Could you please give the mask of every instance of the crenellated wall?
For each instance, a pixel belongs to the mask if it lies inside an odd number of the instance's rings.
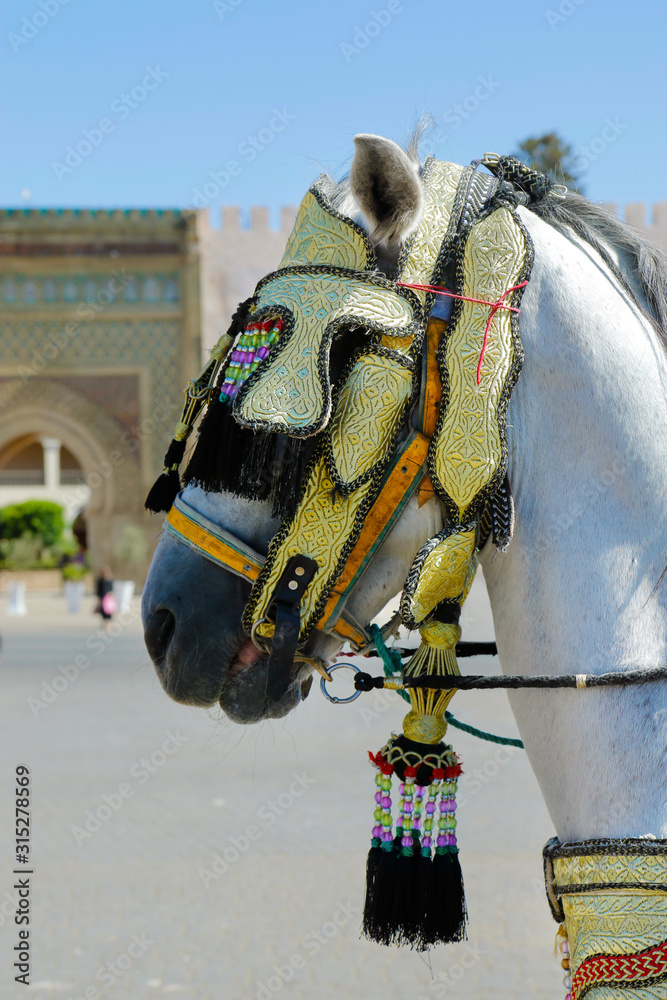
[[[221,211],[221,228],[213,228],[208,211],[198,211],[198,231],[201,259],[202,326],[202,345],[205,359],[208,351],[227,328],[229,321],[239,302],[251,295],[258,281],[277,267],[296,215],[296,207],[282,207],[280,214],[280,229],[272,229],[269,224],[269,209],[263,205],[250,208],[250,227],[242,228],[240,209],[236,206],[224,206]]]
[[[250,208],[250,227],[241,227],[241,210],[236,206],[224,206],[214,228],[207,210],[198,211],[198,230],[201,259],[202,320],[202,339],[203,359],[208,358],[208,351],[227,328],[231,317],[239,302],[251,295],[257,282],[278,265],[296,215],[296,207],[282,207],[280,213],[280,229],[270,228],[268,207],[258,206]],[[626,205],[624,213],[619,213],[614,203],[606,203],[604,206],[654,242],[663,252],[667,254],[667,202],[654,204],[648,213],[645,204],[631,203]]]
[[[645,203],[627,203],[624,212],[619,212],[615,203],[603,203],[603,207],[617,215],[630,226],[654,242],[662,252],[667,254],[667,202],[661,202],[649,207],[648,213]]]

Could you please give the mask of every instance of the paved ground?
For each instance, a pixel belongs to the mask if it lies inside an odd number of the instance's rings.
[[[329,705],[315,688],[306,703],[284,721],[241,729],[211,713],[175,705],[162,693],[143,648],[138,615],[115,636],[101,637],[91,611],[68,617],[62,599],[32,597],[26,619],[2,619],[2,815],[0,823],[0,1000],[26,996],[68,998],[128,997],[145,1000],[171,995],[198,1000],[270,1000],[274,997],[315,1000],[432,1000],[439,997],[558,1000],[564,995],[553,950],[554,930],[541,885],[541,848],[553,828],[522,751],[510,752],[453,731],[452,738],[464,761],[459,827],[470,919],[468,943],[434,950],[428,959],[407,951],[386,950],[359,939],[358,927],[374,785],[365,750],[379,748],[402,717],[402,702],[377,694],[346,708]],[[10,811],[14,765],[25,762],[33,769],[32,988],[13,984],[12,953],[17,929],[8,917],[13,864]],[[452,706],[459,717],[502,734],[517,734],[503,693],[460,693]],[[466,638],[491,638],[493,626],[481,581],[468,603]],[[480,670],[495,671],[493,661],[479,661]],[[67,669],[79,655],[82,669]]]

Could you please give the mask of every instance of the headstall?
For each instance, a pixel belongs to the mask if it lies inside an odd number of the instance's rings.
[[[558,192],[549,180],[512,158],[487,155],[484,161],[496,178],[430,158],[421,170],[425,207],[418,228],[404,246],[392,281],[377,272],[375,253],[363,229],[336,209],[335,186],[322,176],[305,195],[278,270],[260,281],[252,298],[241,306],[199,376],[186,388],[186,402],[160,477],[146,500],[148,509],[167,511],[166,531],[253,585],[242,619],[245,630],[267,653],[270,696],[279,700],[293,682],[295,661],[311,662],[328,682],[332,669],[308,656],[303,647],[314,629],[333,634],[359,652],[385,649],[384,640],[400,624],[419,631],[422,643],[398,676],[375,679],[357,672],[357,691],[380,685],[400,690],[411,702],[402,730],[370,758],[377,769],[374,821],[368,862],[364,933],[382,944],[407,943],[419,949],[465,936],[466,911],[456,835],[456,788],[461,766],[451,746],[444,743],[449,703],[457,687],[484,687],[461,678],[456,660],[460,612],[475,575],[478,549],[490,538],[502,549],[512,538],[513,510],[507,475],[506,411],[523,359],[516,315],[533,263],[533,246],[516,206]],[[405,581],[397,617],[379,634],[349,614],[347,601],[407,504],[416,494],[420,505],[435,495],[445,512],[446,526],[419,549]],[[283,520],[264,558],[192,508],[181,495],[180,467],[188,436],[205,405],[206,413],[183,481],[256,499],[271,499]],[[332,387],[329,366],[337,345],[350,334],[357,336],[348,361]],[[453,308],[448,321],[430,315],[437,295],[452,296]],[[399,781],[399,802],[392,816],[392,776]]]

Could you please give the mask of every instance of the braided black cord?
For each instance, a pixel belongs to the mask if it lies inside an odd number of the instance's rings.
[[[484,164],[490,172],[500,180],[509,182],[515,188],[527,195],[531,202],[541,201],[549,192],[555,183],[551,178],[527,165],[516,157],[507,155],[508,156],[499,156],[497,160],[483,160]]]
[[[667,667],[663,666],[646,670],[634,670],[624,673],[617,671],[598,675],[586,674],[572,674],[559,676],[547,675],[488,676],[482,675],[423,675],[401,678],[405,688],[426,688],[432,690],[455,690],[512,689],[538,688],[545,689],[581,688],[634,685],[667,678]],[[362,673],[355,675],[355,687],[359,690],[368,690],[384,687],[385,678]]]

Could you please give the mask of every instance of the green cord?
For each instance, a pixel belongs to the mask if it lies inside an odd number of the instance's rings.
[[[378,654],[382,661],[385,677],[392,677],[402,673],[402,659],[400,653],[387,647],[379,627],[372,623],[369,630],[374,641]],[[501,737],[486,732],[459,721],[450,712],[446,710],[445,717],[448,724],[460,730],[483,740],[501,745],[515,746],[523,749],[525,744],[519,739]],[[410,698],[404,689],[396,691],[406,702],[410,702]]]

